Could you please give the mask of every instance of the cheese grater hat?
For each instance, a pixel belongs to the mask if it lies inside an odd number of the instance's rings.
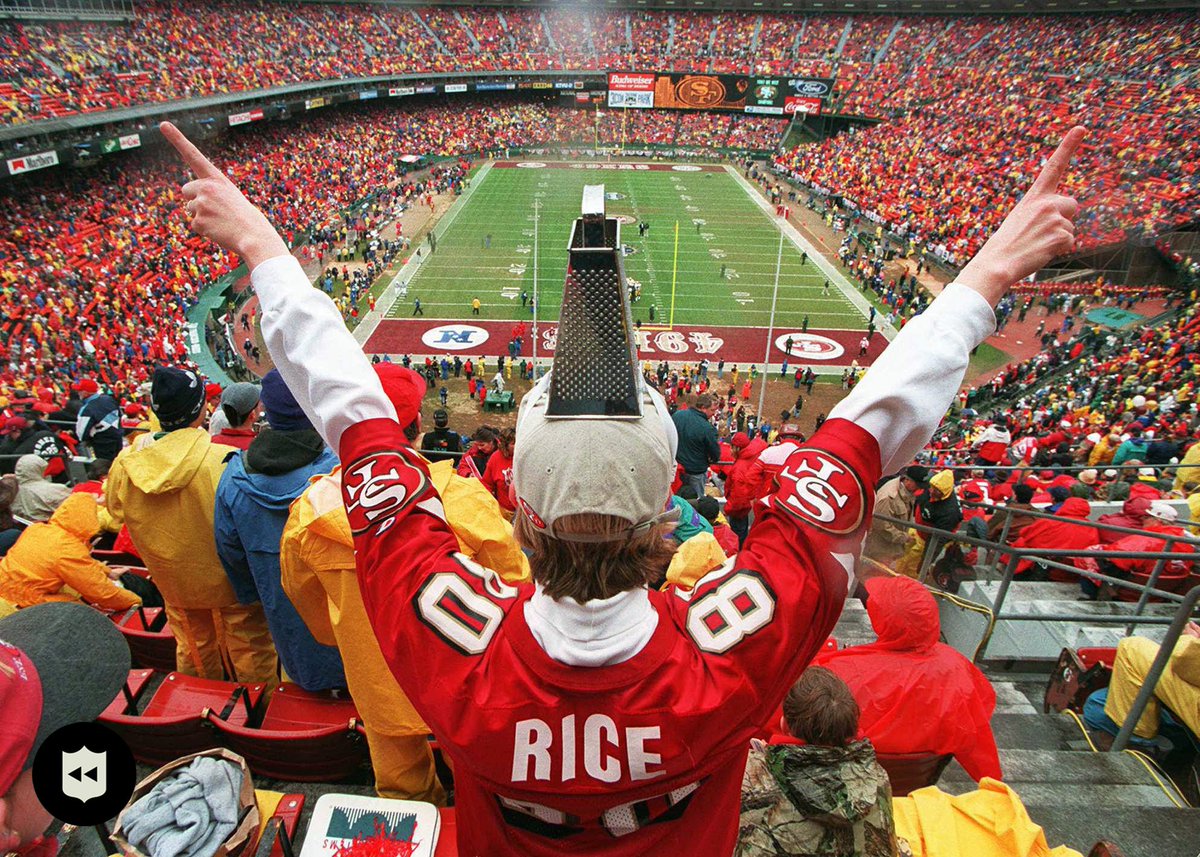
[[[677,434],[664,399],[644,382],[636,355],[631,316],[620,257],[617,220],[603,217],[601,186],[599,204],[589,213],[589,189],[585,189],[584,216],[574,223],[553,367],[523,399],[518,415],[513,477],[519,510],[535,528],[552,538],[585,542],[611,541],[613,537],[558,533],[555,528],[556,520],[586,512],[612,516],[629,522],[629,538],[677,515],[675,510],[665,511],[675,470]]]

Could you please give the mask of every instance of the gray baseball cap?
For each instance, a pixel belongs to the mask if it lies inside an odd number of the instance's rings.
[[[259,403],[261,396],[261,389],[258,385],[247,382],[237,382],[224,389],[221,395],[220,404],[231,426],[239,426]]]
[[[122,635],[113,622],[102,613],[82,603],[51,602],[22,609],[0,620],[0,651],[16,649],[35,667],[41,690],[41,713],[32,744],[26,747],[33,723],[0,722],[0,774],[16,774],[31,766],[38,749],[47,737],[62,727],[75,722],[95,720],[116,697],[128,676],[131,663],[130,651]],[[0,795],[12,784],[0,782]],[[22,681],[22,676],[15,671],[11,681]],[[0,682],[7,675],[0,672]]]

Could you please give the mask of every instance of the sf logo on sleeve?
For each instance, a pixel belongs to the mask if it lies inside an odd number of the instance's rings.
[[[427,474],[398,451],[372,453],[356,461],[345,469],[343,481],[346,508],[352,533],[357,536],[372,528],[379,536],[391,526],[399,512],[423,496],[430,485]]]
[[[858,529],[864,519],[865,505],[865,491],[858,476],[849,465],[836,456],[824,450],[805,448],[791,454],[779,476],[780,492],[776,496],[778,506],[791,514],[833,535],[846,535]]]

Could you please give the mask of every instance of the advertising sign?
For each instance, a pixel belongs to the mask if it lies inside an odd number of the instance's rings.
[[[48,151],[7,160],[8,171],[11,176],[46,168],[57,165],[59,161],[56,150]]]

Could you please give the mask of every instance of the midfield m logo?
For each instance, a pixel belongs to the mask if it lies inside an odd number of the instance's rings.
[[[452,351],[475,350],[489,338],[488,331],[478,326],[459,324],[450,324],[435,327],[425,331],[421,336],[423,344],[434,350],[448,350]]]

